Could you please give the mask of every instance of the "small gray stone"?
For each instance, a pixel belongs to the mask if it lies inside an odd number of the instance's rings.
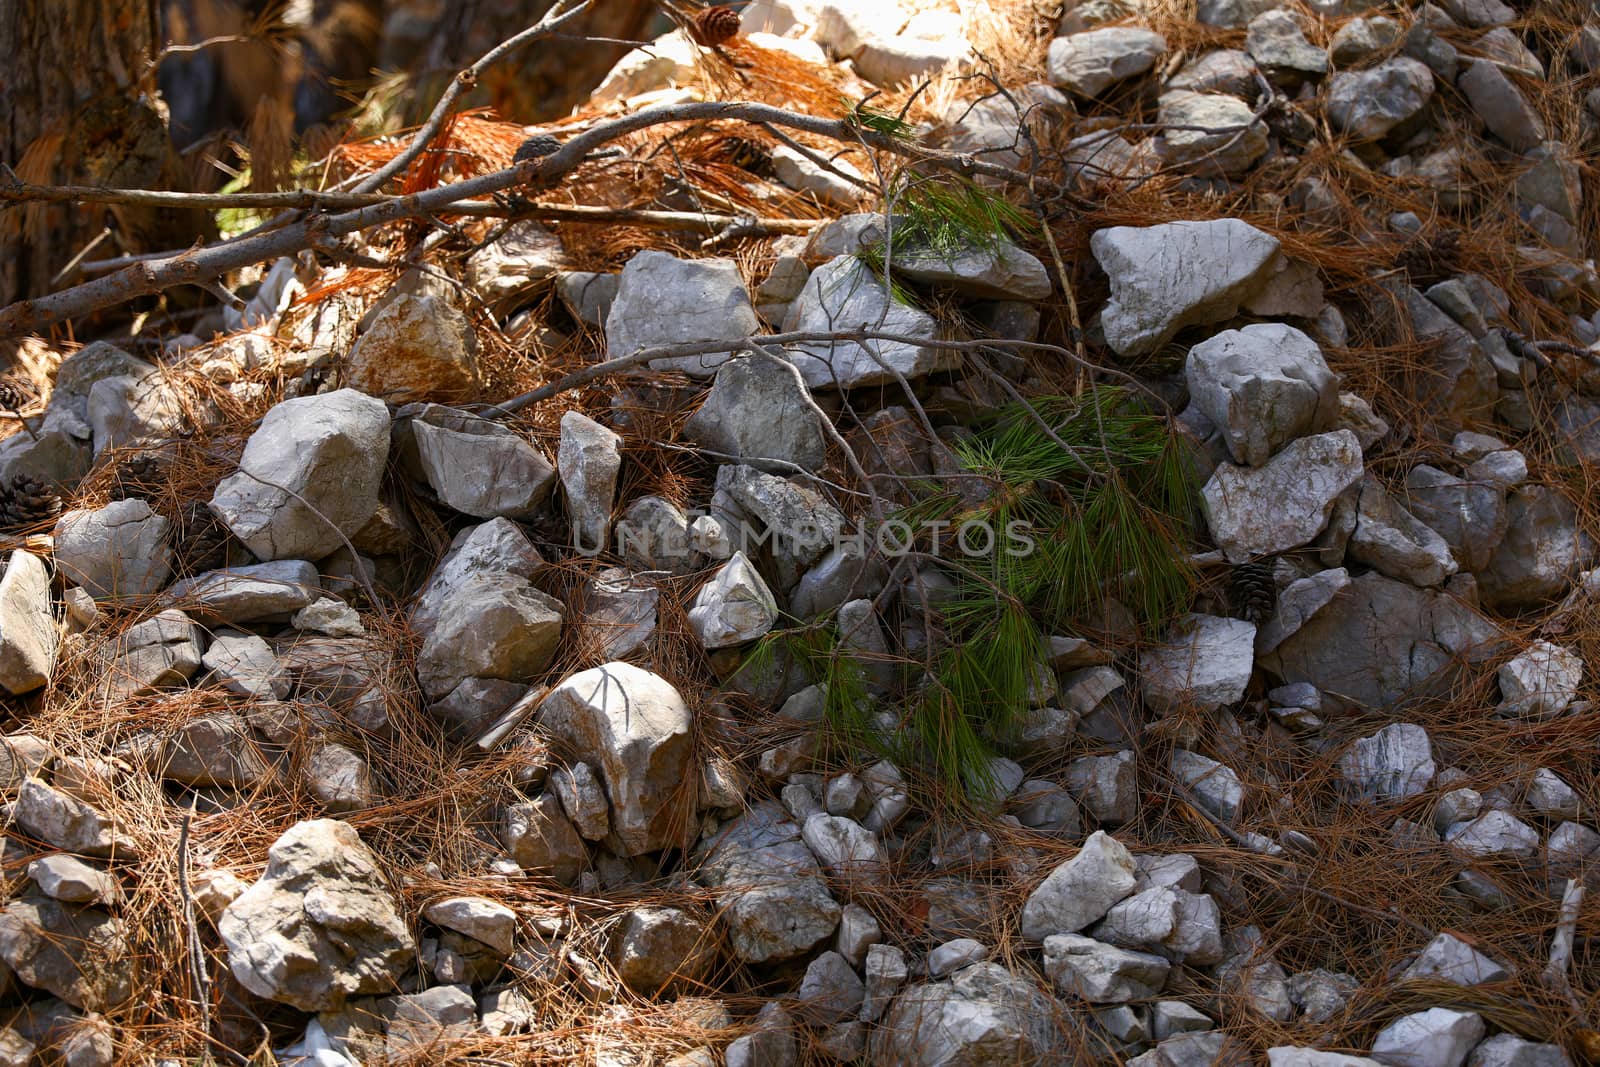
[[[1539,834],[1525,823],[1505,811],[1489,810],[1470,822],[1456,825],[1445,835],[1446,841],[1456,849],[1473,856],[1505,856],[1522,858],[1534,856],[1540,844]]]
[[[1472,1051],[1467,1060],[1467,1067],[1570,1067],[1570,1061],[1558,1045],[1532,1042],[1508,1033],[1501,1033],[1489,1037],[1478,1044]]]
[[[606,318],[606,337],[610,358],[625,357],[645,348],[698,342],[735,341],[754,334],[761,327],[736,263],[730,259],[680,260],[664,252],[647,250],[636,253],[621,270],[615,300]],[[663,358],[651,361],[653,370],[679,370],[694,377],[708,377],[731,356],[731,351],[701,355]]]
[[[1246,49],[1259,65],[1282,84],[1292,87],[1307,79],[1318,78],[1328,71],[1328,54],[1306,40],[1298,18],[1287,10],[1278,9],[1261,13],[1248,23]]]
[[[278,668],[277,658],[265,640],[255,635],[227,631],[217,634],[200,661],[228,691],[246,696],[284,699],[290,691],[289,679]]]
[[[1371,566],[1383,574],[1419,586],[1438,586],[1458,570],[1458,566],[1449,546],[1441,536],[1396,501],[1373,475],[1369,474],[1363,479],[1357,500],[1356,525],[1350,536],[1347,551],[1351,559]]]
[[[1434,78],[1428,67],[1414,58],[1394,57],[1366,70],[1339,73],[1331,79],[1327,99],[1327,114],[1333,125],[1361,141],[1377,140],[1406,125],[1422,112],[1434,93]]]
[[[1113,905],[1133,893],[1136,883],[1132,858],[1124,846],[1103,832],[1097,831],[1088,838],[1078,855],[1056,867],[1029,896],[1022,910],[1021,931],[1025,938],[1038,943],[1055,934],[1074,933],[1103,918]]]
[[[701,587],[688,614],[689,622],[707,651],[743,644],[765,635],[778,621],[778,609],[771,593],[759,574],[742,552],[736,552],[708,583]]]
[[[907,341],[847,340],[802,343],[785,349],[785,356],[798,367],[807,386],[813,390],[832,387],[844,389],[896,382],[897,376],[912,379],[959,366],[960,353],[950,349],[929,347],[919,342],[936,339],[936,325],[930,314],[896,299],[881,278],[856,256],[840,256],[817,267],[792,305],[783,325],[784,332],[824,332],[840,329],[840,324],[869,325],[876,330],[916,339]]]
[[[13,695],[21,695],[41,688],[48,683],[53,672],[60,639],[51,611],[50,576],[43,561],[38,557],[19,549],[10,553],[0,585],[0,686]]]
[[[791,473],[795,467],[805,470],[816,470],[825,460],[825,436],[801,383],[790,368],[758,354],[734,358],[718,369],[713,387],[699,409],[684,426],[685,436],[725,458],[776,473]]]
[[[436,405],[418,409],[406,408],[400,412],[416,445],[417,469],[442,504],[456,511],[481,519],[504,517],[519,520],[534,519],[555,484],[557,474],[547,458],[525,438],[497,422]]]
[[[1434,979],[1462,986],[1469,986],[1502,980],[1511,974],[1507,969],[1451,934],[1443,933],[1435,937],[1401,975],[1402,979]]]
[[[283,559],[275,561],[206,572],[174,584],[164,596],[165,601],[182,607],[197,615],[213,617],[229,623],[240,624],[290,616],[322,596],[322,588],[316,566],[304,560]]]
[[[677,690],[659,676],[624,662],[614,662],[571,676],[550,692],[542,704],[542,725],[554,743],[593,766],[602,776],[611,805],[611,828],[616,840],[615,848],[624,856],[640,855],[673,843],[681,831],[682,783],[687,779],[692,748],[690,710]]]
[[[1497,674],[1502,698],[1496,710],[1500,716],[1539,719],[1553,718],[1564,713],[1575,697],[1583,678],[1583,660],[1574,652],[1546,641],[1536,641],[1521,654],[1504,665]]]
[[[500,830],[500,840],[516,863],[523,869],[543,873],[559,882],[569,885],[575,884],[587,860],[587,849],[554,793],[546,792],[535,800],[511,805],[505,811]]]
[[[415,959],[415,945],[382,877],[377,860],[350,825],[333,819],[297,823],[272,845],[263,877],[226,908],[218,925],[234,976],[252,993],[308,1011],[338,1008],[348,995],[390,990]]]
[[[1398,722],[1386,727],[1371,736],[1357,740],[1339,761],[1341,774],[1358,799],[1379,802],[1412,797],[1426,790],[1433,779],[1436,767],[1428,734],[1421,726]]]
[[[1475,111],[1495,136],[1515,150],[1524,151],[1534,148],[1547,137],[1545,127],[1537,111],[1532,108],[1520,91],[1495,63],[1485,60],[1472,60],[1458,80],[1458,85]]]
[[[1348,429],[1294,440],[1259,469],[1220,464],[1202,490],[1202,506],[1214,538],[1232,562],[1245,562],[1259,556],[1276,554],[1312,541],[1327,524],[1338,496],[1361,479],[1363,464],[1359,440]]]
[[[836,952],[828,951],[819,955],[808,966],[799,988],[797,1012],[814,1026],[837,1022],[859,1012],[862,1003],[865,989],[862,981],[845,958]]]
[[[145,500],[133,498],[113,502],[97,510],[67,511],[56,523],[54,559],[64,576],[96,597],[134,597],[154,594],[164,587],[171,572],[171,550],[166,541],[170,523],[166,518],[154,514]]]
[[[1188,708],[1211,712],[1240,700],[1253,672],[1256,629],[1253,624],[1239,620],[1192,614],[1175,622],[1157,646],[1142,653],[1139,662],[1141,689],[1146,702],[1160,715]]]
[[[1110,277],[1111,299],[1102,317],[1108,345],[1122,356],[1144,355],[1156,351],[1184,327],[1226,320],[1236,314],[1240,303],[1266,284],[1279,249],[1278,240],[1235,218],[1205,222],[1175,222],[1144,228],[1118,227],[1096,232],[1091,239],[1091,252]]]
[[[377,510],[379,488],[388,452],[390,421],[384,403],[347,389],[321,395],[287,400],[272,408],[246,444],[237,473],[222,480],[212,498],[211,509],[258,558],[265,560],[320,559],[343,546],[344,538],[357,532]]]
[[[1150,70],[1167,49],[1166,39],[1160,34],[1136,27],[1109,27],[1053,39],[1049,47],[1048,69],[1051,82],[1081,97],[1096,97],[1114,84]]]
[[[596,555],[609,546],[612,507],[621,463],[620,436],[577,411],[568,411],[561,419],[560,444],[557,465],[566,496],[575,547],[583,554]]]
[[[1470,1050],[1484,1036],[1485,1024],[1478,1014],[1443,1008],[1431,1008],[1426,1011],[1403,1016],[1383,1028],[1373,1039],[1373,1056],[1381,1062],[1400,1067],[1460,1067]]]
[[[1062,993],[1076,995],[1093,1004],[1123,1003],[1155,996],[1165,984],[1172,965],[1160,956],[1118,948],[1090,938],[1068,933],[1053,935],[1044,939],[1044,965],[1046,973]]]
[[[654,997],[666,991],[690,987],[703,980],[714,959],[714,943],[705,924],[684,910],[668,907],[640,906],[625,912],[611,936],[609,957],[623,983],[641,996]]]
[[[168,610],[131,627],[117,639],[108,639],[100,645],[95,655],[104,672],[100,684],[106,699],[117,700],[182,683],[195,674],[201,665],[204,650],[202,631],[182,611]]]
[[[47,897],[70,903],[91,903],[114,904],[120,900],[121,890],[117,879],[109,872],[92,866],[75,857],[64,854],[56,854],[29,862],[27,875]]]

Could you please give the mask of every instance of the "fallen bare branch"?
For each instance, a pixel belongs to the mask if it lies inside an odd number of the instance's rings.
[[[934,167],[969,176],[986,176],[1026,187],[1031,177],[1015,169],[952,153],[934,151],[856,125],[845,119],[827,119],[754,103],[691,102],[646,109],[599,124],[567,141],[556,153],[506,169],[331,215],[321,214],[253,236],[200,247],[167,258],[134,263],[114,273],[46,296],[0,308],[0,338],[19,337],[94,311],[177,286],[202,284],[229,272],[311,248],[328,237],[339,237],[399,220],[465,212],[465,203],[515,188],[550,188],[578,168],[594,150],[623,137],[658,125],[690,121],[726,121],[779,125],[840,141],[857,141],[874,149],[906,157],[921,166]],[[1075,194],[1051,182],[1052,191],[1076,200]]]

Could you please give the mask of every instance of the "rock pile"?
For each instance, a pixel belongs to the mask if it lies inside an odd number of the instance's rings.
[[[855,149],[830,168],[786,145],[749,177],[776,204],[838,216],[723,257],[648,248],[602,263],[573,236],[524,221],[436,269],[273,312],[228,336],[175,343],[157,365],[102,341],[61,358],[42,414],[0,444],[0,484],[42,478],[70,502],[48,534],[11,547],[0,581],[0,680],[22,725],[0,748],[9,878],[0,945],[15,1011],[0,1033],[0,1062],[131,1063],[199,1052],[132,1023],[207,975],[217,1039],[252,1054],[269,1011],[285,1063],[443,1062],[495,1044],[622,1065],[991,1064],[1555,1065],[1596,1031],[1518,989],[1547,967],[1600,860],[1592,734],[1586,658],[1600,575],[1583,473],[1600,458],[1600,298],[1585,155],[1600,141],[1600,21],[1538,20],[1493,0],[1410,2],[1200,0],[1197,29],[1157,4],[1084,0],[1039,38],[1037,69],[906,134],[1007,167],[1038,167],[1087,207],[1082,221],[941,243],[912,215],[875,213],[857,183],[872,169]],[[1190,447],[1197,590],[1172,618],[1107,599],[1098,618],[1056,618],[1022,707],[960,709],[948,736],[905,742],[901,710],[931,691],[959,595],[938,557],[885,553],[871,535],[949,482],[973,508],[1017,487],[976,476],[966,447],[999,407],[1058,386],[1073,351],[1101,383],[1131,380]],[[861,92],[977,70],[987,30],[936,3],[757,0],[742,12],[747,41]],[[528,338],[529,352],[643,360],[636,369],[512,414],[480,330]],[[623,59],[595,96],[595,108],[692,98],[700,52],[681,31]],[[929,749],[972,726],[981,771],[954,805],[931,776]],[[1219,579],[1248,566],[1266,606],[1235,611]],[[1568,959],[1550,982],[1592,994],[1593,967]],[[128,474],[134,461],[167,473],[150,486]]]

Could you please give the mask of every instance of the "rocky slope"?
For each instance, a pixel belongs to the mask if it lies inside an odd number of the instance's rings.
[[[1,511],[16,535],[0,584],[0,684],[6,692],[2,1062],[581,1063],[753,1066],[807,1063],[1553,1067],[1600,1055],[1589,887],[1600,864],[1591,672],[1600,589],[1588,472],[1600,458],[1600,280],[1592,267],[1600,113],[1600,21],[1580,3],[1215,0],[1091,0],[1045,16],[1017,5],[756,0],[722,53],[676,33],[624,59],[576,120],[740,91],[803,110],[821,87],[907,109],[903,136],[1050,180],[1048,195],[993,181],[956,186],[969,204],[1011,197],[994,231],[936,235],[883,154],[750,128],[660,127],[579,175],[576,202],[787,217],[791,235],[755,238],[613,224],[464,221],[453,242],[375,231],[366,252],[424,265],[407,271],[285,260],[252,278],[253,297],[152,352],[106,343],[26,352],[37,399],[0,446]],[[959,629],[957,584],[974,557],[937,532],[913,553],[885,552],[884,528],[953,493],[946,528],[1010,493],[1061,493],[1055,476],[1008,484],[971,460],[1002,408],[1043,425],[1059,462],[1072,419],[1110,390],[1186,448],[1194,511],[1161,530],[1191,581],[1178,611],[1150,618],[1112,594],[1140,580],[1109,572],[1024,655],[1015,707],[998,677],[946,725],[975,735],[954,793],[933,732],[911,730]],[[474,118],[458,127],[456,149],[492,170],[529,132]],[[514,406],[509,397],[597,363],[662,353]]]

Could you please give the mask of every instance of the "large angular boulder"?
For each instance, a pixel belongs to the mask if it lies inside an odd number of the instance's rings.
[[[414,443],[418,471],[443,504],[466,515],[482,519],[505,517],[520,520],[532,519],[555,485],[556,470],[535,445],[499,422],[431,404],[423,409],[402,409],[400,416]],[[405,451],[397,425],[396,448]]]
[[[1498,627],[1466,605],[1444,593],[1416,588],[1374,572],[1356,577],[1272,651],[1260,658],[1259,665],[1285,682],[1308,682],[1336,702],[1366,708],[1389,708],[1409,696],[1424,696],[1446,684],[1459,666],[1483,661],[1505,647],[1506,638]]]
[[[562,603],[533,586],[530,578],[543,562],[523,532],[508,519],[500,518],[462,532],[427,582],[412,612],[412,625],[422,640],[417,659],[418,676],[429,699],[440,700],[468,678],[495,679],[510,682],[530,682],[553,659],[566,615]]]
[[[554,689],[543,702],[541,724],[554,745],[600,770],[611,806],[611,827],[619,853],[630,857],[679,843],[697,798],[689,768],[693,752],[690,709],[678,691],[659,676],[625,662],[613,662],[570,677]]]
[[[1091,239],[1091,251],[1109,277],[1112,296],[1101,318],[1108,345],[1121,356],[1147,355],[1161,348],[1183,327],[1221,321],[1235,316],[1241,303],[1263,287],[1270,278],[1279,246],[1277,239],[1236,218],[1199,222],[1180,221],[1149,227],[1116,227],[1096,232]]]
[[[1279,323],[1262,323],[1220,333],[1190,349],[1185,367],[1191,402],[1219,428],[1234,462],[1258,468],[1287,443],[1306,435],[1326,432],[1336,424],[1339,413],[1339,378],[1328,367],[1317,344],[1300,330]]]
[[[54,669],[60,638],[51,609],[51,582],[48,570],[40,558],[22,550],[14,550],[10,554],[0,581],[0,686],[15,696],[37,690],[47,684]]]
[[[839,256],[817,267],[790,308],[783,325],[784,332],[827,332],[864,327],[916,340],[837,340],[810,342],[789,346],[784,353],[800,370],[807,386],[813,389],[835,387],[843,389],[895,382],[899,376],[910,380],[960,365],[960,353],[919,343],[937,338],[937,324],[929,314],[896,298],[883,280],[862,260],[854,256]]]
[[[348,361],[348,383],[364,393],[396,402],[428,400],[461,401],[475,400],[482,384],[477,362],[477,338],[467,317],[448,299],[427,293],[398,295],[379,311],[350,351]]]
[[[1261,556],[1272,555],[1309,543],[1323,530],[1339,496],[1361,479],[1364,467],[1360,442],[1352,431],[1343,429],[1295,440],[1258,469],[1221,463],[1202,489],[1201,504],[1214,540],[1232,562],[1245,562]]]
[[[416,946],[372,852],[348,823],[325,819],[297,823],[282,835],[269,850],[267,868],[259,880],[225,908],[218,925],[233,974],[244,987],[257,995],[306,1011],[337,1009],[350,996],[391,991],[415,961]]]
[[[16,898],[0,910],[0,957],[22,983],[49,992],[77,1008],[93,1011],[108,1010],[126,1002],[133,992],[133,970],[125,922],[93,907],[78,907],[41,896],[27,895]]]
[[[54,560],[64,576],[94,597],[144,596],[161,591],[171,574],[171,550],[167,542],[170,520],[153,513],[146,500],[132,498],[113,502],[100,509],[68,511],[56,523]]]
[[[271,408],[247,443],[237,472],[218,484],[210,508],[255,555],[262,560],[320,559],[345,546],[346,538],[360,530],[378,509],[378,493],[389,448],[390,415],[382,402],[347,388],[330,393],[288,400]]]
[[[1047,58],[1048,72],[1052,83],[1080,97],[1095,97],[1116,83],[1149,71],[1167,50],[1167,41],[1161,34],[1137,27],[1108,27],[1057,38],[1051,42]]]
[[[756,333],[761,326],[736,263],[730,259],[680,260],[662,251],[645,250],[633,255],[620,274],[616,297],[606,320],[607,347],[611,358],[626,357],[644,348],[697,342],[736,341]],[[732,356],[730,350],[700,355],[655,359],[649,364],[656,370],[678,370],[692,376],[707,377]]]
[[[697,880],[713,889],[734,955],[750,963],[776,962],[800,956],[836,931],[842,909],[830,895],[815,857],[801,839],[801,830],[775,802],[759,802],[701,847]]]
[[[790,368],[760,354],[735,358],[719,368],[713,386],[699,410],[687,422],[683,432],[690,439],[724,459],[779,473],[790,473],[795,466],[805,470],[816,470],[825,460],[825,438],[822,426],[810,405],[803,386]]]
[[[1062,1051],[1059,1031],[1061,1007],[1024,975],[1013,974],[997,963],[981,962],[959,970],[946,981],[921,982],[908,987],[895,998],[871,1038],[869,1062],[883,1064],[916,1064],[920,1067],[979,1067],[983,1065],[1050,1063]]]

